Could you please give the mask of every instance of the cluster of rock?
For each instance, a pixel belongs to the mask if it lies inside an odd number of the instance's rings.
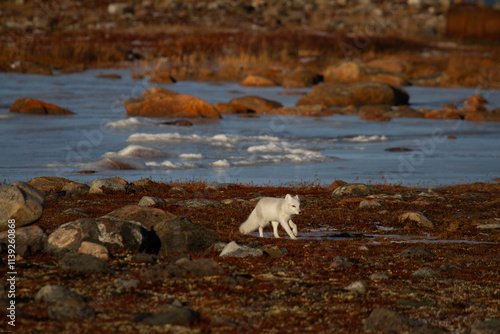
[[[374,60],[368,63],[357,61],[344,61],[328,67],[321,73],[317,73],[301,66],[292,71],[261,71],[257,74],[249,74],[240,84],[246,86],[270,87],[280,85],[285,88],[295,88],[312,87],[309,93],[299,98],[295,106],[284,106],[279,102],[251,95],[235,98],[226,103],[218,103],[211,105],[195,97],[180,94],[164,88],[154,87],[145,91],[140,99],[129,99],[124,102],[128,116],[140,116],[189,118],[196,117],[221,118],[221,114],[241,114],[247,116],[251,114],[274,114],[316,116],[336,114],[356,114],[367,120],[388,121],[394,117],[404,117],[442,119],[460,119],[478,121],[500,121],[500,110],[489,110],[484,106],[487,102],[481,95],[475,95],[465,101],[465,107],[447,106],[441,110],[414,109],[408,106],[410,95],[401,87],[412,83],[406,73],[410,65],[404,60],[392,58]],[[161,76],[170,77],[161,71],[149,73],[152,79]]]
[[[64,224],[48,235],[38,226],[30,226],[42,216],[46,199],[42,192],[53,193],[57,190],[57,196],[87,193],[120,192],[130,191],[133,186],[120,179],[96,179],[90,186],[77,183],[58,177],[42,177],[31,180],[30,184],[23,182],[15,182],[0,188],[0,232],[8,230],[8,220],[16,220],[17,255],[24,257],[36,252],[41,251],[57,254],[64,254],[70,252],[89,254],[101,259],[109,259],[110,252],[123,249],[135,252],[143,252],[165,256],[173,253],[192,252],[199,252],[209,248],[212,244],[221,241],[216,234],[202,228],[190,221],[187,217],[177,216],[163,210],[149,207],[150,204],[161,203],[161,199],[146,196],[136,205],[125,206],[98,218],[82,218]],[[0,237],[0,244],[7,244],[8,232],[1,232]],[[79,212],[77,207],[68,213]]]
[[[173,24],[187,24],[195,22],[203,27],[218,28],[262,29],[267,28],[295,28],[300,26],[304,29],[339,30],[348,33],[364,27],[365,21],[361,22],[355,18],[362,17],[369,21],[370,29],[380,33],[406,31],[410,34],[435,34],[444,32],[445,18],[443,14],[448,9],[450,1],[423,1],[377,2],[370,0],[325,0],[305,1],[301,0],[287,1],[282,0],[276,1],[220,1],[206,0],[202,1],[156,0],[146,0],[144,1],[123,1],[111,3],[104,3],[87,7],[70,4],[64,6],[58,5],[49,5],[42,7],[30,18],[22,21],[3,19],[0,23],[10,28],[27,29],[79,30],[105,28],[109,29],[130,26],[157,25],[167,22]],[[408,24],[403,18],[409,13],[420,13],[412,16],[412,25]],[[15,1],[21,5],[28,5],[27,1]],[[80,15],[86,18],[76,20]]]

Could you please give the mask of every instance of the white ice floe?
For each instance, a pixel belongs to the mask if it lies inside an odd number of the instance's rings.
[[[385,141],[388,139],[385,135],[374,135],[370,136],[364,135],[359,135],[357,136],[343,139],[343,141],[352,142],[366,143],[370,142]]]
[[[127,140],[129,142],[184,142],[200,144],[219,145],[226,143],[233,143],[249,141],[279,141],[278,137],[269,136],[265,135],[261,136],[247,136],[232,134],[218,134],[211,136],[193,134],[189,135],[185,135],[175,132],[177,133],[159,133],[155,134],[141,133],[131,134]]]
[[[153,148],[136,145],[130,145],[125,148],[117,152],[108,152],[102,155],[103,158],[118,158],[122,157],[137,158],[147,158],[160,157],[166,155],[161,151]]]
[[[180,154],[179,157],[180,158],[184,160],[190,160],[199,159],[203,159],[203,155],[198,153],[182,153],[184,154]]]
[[[157,125],[158,123],[152,120],[145,118],[144,118],[131,117],[113,122],[111,122],[106,123],[106,127],[119,128],[131,127],[144,126],[148,126]]]
[[[164,161],[160,163],[153,161],[146,162],[145,165],[149,167],[163,168],[166,167],[172,169],[181,169],[196,168],[197,166],[198,165],[192,163],[180,162],[178,163],[167,160]]]

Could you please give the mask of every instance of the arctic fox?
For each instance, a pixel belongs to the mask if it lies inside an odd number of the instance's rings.
[[[292,239],[296,239],[297,231],[297,226],[293,223],[291,219],[293,216],[301,213],[300,208],[300,201],[298,195],[294,197],[288,194],[284,198],[275,198],[265,197],[260,200],[245,222],[240,226],[239,231],[244,234],[247,234],[256,230],[259,229],[260,237],[263,237],[263,228],[271,222],[273,226],[274,236],[279,239],[278,229],[277,231],[279,223],[283,227],[290,237]]]

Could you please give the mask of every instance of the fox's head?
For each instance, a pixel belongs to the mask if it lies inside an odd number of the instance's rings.
[[[289,194],[288,193],[285,197],[285,200],[289,210],[293,215],[297,215],[301,213],[300,206],[300,200],[298,196],[299,195],[297,195],[293,197]]]

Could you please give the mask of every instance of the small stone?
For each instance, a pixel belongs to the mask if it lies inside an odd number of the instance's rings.
[[[103,260],[109,260],[109,254],[108,250],[105,246],[101,245],[91,242],[87,241],[83,241],[80,246],[79,250],[78,251],[79,253],[88,254],[96,257]]]
[[[164,199],[157,197],[147,196],[143,196],[145,197],[142,197],[138,204],[140,206],[144,206],[146,207],[156,205],[166,205],[167,203]]]
[[[40,302],[47,302],[52,303],[61,300],[71,299],[79,301],[84,301],[83,297],[77,293],[66,287],[61,285],[50,284],[42,287],[37,293],[35,297],[35,301]]]
[[[377,208],[381,207],[381,203],[375,200],[364,200],[359,203],[359,208],[363,209],[368,208]]]
[[[433,228],[434,226],[432,222],[426,217],[424,216],[422,212],[417,211],[415,212],[407,212],[403,214],[399,217],[399,221],[402,222],[406,220],[409,220],[417,223],[419,226],[427,228]]]
[[[472,325],[467,329],[467,333],[470,334],[499,334],[500,332],[500,319],[492,319],[488,320],[477,322]]]
[[[79,253],[68,253],[63,256],[60,262],[61,268],[78,272],[97,273],[111,273],[111,267],[103,260],[95,257],[91,255]]]
[[[26,258],[39,252],[43,250],[45,246],[47,240],[47,236],[41,227],[37,226],[28,226],[19,228],[15,229],[16,250],[16,255],[21,257]],[[8,231],[0,232],[0,245],[7,247],[9,242]]]
[[[126,192],[126,188],[125,185],[117,180],[113,179],[95,179],[91,184],[91,186],[89,192],[91,194],[100,194],[104,193],[102,189],[105,189],[109,191],[114,192],[118,191],[124,193]]]
[[[238,245],[235,241],[233,241],[228,244],[227,244],[219,255],[219,256],[224,257],[238,257],[257,256],[261,256],[265,253],[260,249],[252,248],[251,247]]]
[[[52,305],[47,308],[48,312],[49,318],[55,320],[83,319],[89,319],[95,317],[95,310],[83,302],[72,299],[66,299],[57,301]]]
[[[88,194],[91,187],[85,184],[73,182],[68,182],[62,187],[61,191],[65,192],[67,196],[68,195],[75,195]]]
[[[134,317],[131,321],[137,322],[141,322],[152,326],[161,325],[176,325],[189,326],[200,316],[199,313],[188,308],[184,307],[173,307],[172,309],[166,312],[161,313],[157,314],[146,313],[140,314]]]
[[[368,285],[363,281],[357,281],[350,284],[350,285],[345,288],[345,290],[347,290],[351,292],[362,294],[366,293],[367,288],[368,290]]]
[[[429,268],[421,268],[413,273],[412,275],[413,277],[432,278],[438,278],[441,276],[438,274],[433,270]]]
[[[140,282],[140,280],[136,279],[124,279],[116,278],[114,281],[114,286],[119,290],[126,290],[135,289],[139,286]]]
[[[373,281],[381,281],[389,279],[389,277],[386,273],[382,272],[378,272],[371,275],[370,274],[370,279]]]
[[[335,189],[332,194],[334,196],[366,196],[378,191],[375,187],[359,183],[350,183],[352,184],[348,184],[340,186]]]
[[[350,268],[356,265],[356,261],[350,258],[339,256],[335,256],[337,257],[334,257],[331,264],[329,265],[333,268]]]
[[[219,207],[224,205],[224,204],[218,201],[201,198],[193,198],[195,199],[191,199],[178,202],[175,204],[185,206],[189,208],[194,208],[215,207]]]
[[[364,328],[366,331],[370,331],[386,333],[399,333],[405,331],[409,329],[409,322],[407,318],[401,315],[396,312],[382,307],[380,307],[373,310],[370,314],[368,318],[364,320]]]
[[[476,228],[484,230],[487,230],[500,229],[500,223],[488,223],[490,224],[485,224],[477,225]]]
[[[413,247],[408,249],[407,249],[400,253],[399,256],[402,257],[430,257],[436,257],[436,255],[435,254],[424,249],[419,247]]]

